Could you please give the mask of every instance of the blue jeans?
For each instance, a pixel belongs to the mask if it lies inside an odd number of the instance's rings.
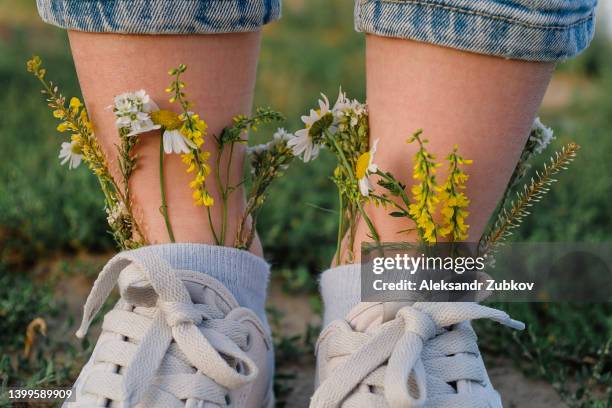
[[[468,51],[507,58],[536,61],[558,61],[574,56],[587,47],[594,33],[594,12],[597,0],[355,0],[355,26],[358,31],[384,36],[415,40]],[[280,0],[37,0],[40,15],[47,22],[67,29],[96,32],[155,34],[225,33],[253,31],[280,17]]]

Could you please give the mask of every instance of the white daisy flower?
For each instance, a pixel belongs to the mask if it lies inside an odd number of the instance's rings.
[[[314,159],[318,156],[321,146],[313,138],[310,131],[313,125],[321,119],[322,117],[331,112],[328,98],[323,94],[320,95],[324,98],[319,100],[319,109],[317,110],[311,109],[308,116],[304,115],[301,118],[306,127],[295,132],[295,136],[288,141],[288,146],[293,149],[293,154],[297,157],[301,157],[304,162],[307,162]]]
[[[80,149],[75,141],[69,142],[62,142],[60,152],[58,157],[61,159],[61,165],[68,163],[69,169],[73,169],[77,168],[80,164],[82,160],[83,156]]]
[[[273,137],[274,141],[288,141],[295,136],[292,133],[288,132],[283,128],[278,128],[276,132],[274,133]]]
[[[278,128],[276,132],[273,134],[273,138],[269,142],[262,144],[247,147],[247,154],[260,154],[269,150],[273,147],[280,143],[285,143],[292,139],[294,135],[288,132],[283,128]]]
[[[191,149],[195,149],[198,147],[192,141],[188,139],[181,133],[179,129],[174,129],[172,130],[165,130],[163,134],[163,140],[164,152],[167,154],[175,153],[180,154],[187,154],[191,152]]]
[[[361,103],[355,99],[351,100],[347,97],[345,91],[344,93],[340,87],[337,100],[332,109],[334,116],[337,121],[341,121],[345,117],[349,118],[348,123],[351,126],[356,126],[358,123],[359,117],[367,112],[366,105]],[[344,125],[346,125],[345,121]]]
[[[541,121],[539,117],[536,117],[533,123],[529,139],[531,141],[536,142],[536,146],[534,149],[535,154],[540,154],[551,142],[555,137],[552,129],[545,126]]]
[[[115,97],[113,106],[112,107],[116,117],[116,125],[118,129],[129,129],[128,137],[160,128],[160,126],[153,123],[150,113],[159,110],[156,104],[144,90],[140,90],[132,93],[124,93]]]
[[[370,194],[368,193],[374,189],[368,177],[373,173],[375,173],[378,169],[377,165],[374,162],[374,157],[376,152],[379,139],[376,139],[372,147],[369,152],[365,152],[358,158],[356,166],[356,176],[358,180],[359,188],[362,195],[366,197]]]
[[[294,156],[301,157],[304,162],[307,162],[314,159],[318,156],[320,150],[320,146],[314,142],[312,138],[309,134],[307,129],[303,129],[296,131],[295,138],[288,141],[288,146],[292,149]]]
[[[345,110],[350,109],[351,107],[351,100],[346,97],[346,93],[342,91],[342,89],[340,86],[339,90],[339,94],[337,99],[332,110],[336,116],[336,114],[343,114]]]

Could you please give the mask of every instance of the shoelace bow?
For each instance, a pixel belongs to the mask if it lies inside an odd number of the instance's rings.
[[[120,377],[116,373],[114,382],[106,378],[100,382],[122,387],[117,398],[123,401],[123,406],[132,407],[142,400],[145,393],[154,380],[162,361],[170,348],[178,347],[180,355],[186,357],[187,363],[198,370],[197,380],[193,375],[175,375],[170,380],[178,399],[198,398],[225,406],[226,389],[236,389],[254,380],[258,373],[258,368],[240,347],[245,345],[246,329],[237,322],[223,319],[223,314],[216,306],[194,304],[184,284],[167,262],[154,256],[136,257],[127,252],[117,255],[107,263],[96,280],[85,304],[82,324],[77,332],[78,337],[84,337],[91,322],[116,284],[122,271],[130,264],[135,264],[140,268],[141,276],[121,276],[122,288],[128,288],[132,285],[142,287],[143,282],[150,285],[156,296],[154,305],[134,305],[144,311],[148,306],[152,319],[147,331],[142,330],[142,317],[130,312],[113,309],[105,319],[104,325],[121,326],[127,332],[137,332],[138,328],[130,327],[130,317],[134,326],[140,326],[140,344],[131,346],[129,363]],[[118,347],[114,350],[106,350],[106,354],[116,353],[118,359],[122,350]],[[235,362],[242,370],[238,370],[227,362]],[[117,377],[121,379],[121,384],[116,384]],[[175,365],[182,363],[175,358]],[[128,346],[132,343],[122,342]],[[131,299],[125,299],[129,304]]]
[[[479,395],[459,394],[448,383],[465,380],[484,382],[485,368],[479,363],[476,336],[468,322],[476,319],[487,318],[518,330],[524,329],[524,324],[509,317],[505,312],[473,303],[416,303],[399,310],[394,320],[385,323],[373,334],[352,331],[348,325],[340,325],[340,332],[329,339],[328,355],[323,358],[343,358],[341,362],[317,389],[311,401],[311,408],[351,407],[394,408],[407,408],[429,406],[439,408],[476,407],[489,407],[488,403]],[[369,392],[352,392],[358,388],[382,390],[382,395]],[[454,325],[454,330],[444,331],[440,330]],[[428,399],[428,387],[432,394]]]

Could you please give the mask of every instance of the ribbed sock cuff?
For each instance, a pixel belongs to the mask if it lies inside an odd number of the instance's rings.
[[[332,268],[326,271],[321,275],[320,282],[320,289],[324,304],[323,327],[325,327],[334,320],[340,319],[344,319],[351,309],[359,303],[361,299],[361,268],[359,264],[354,264],[350,265],[344,265]]]
[[[145,256],[149,252],[165,259],[173,268],[201,272],[218,280],[233,294],[239,305],[252,310],[267,327],[265,309],[266,296],[270,273],[270,267],[265,260],[246,251],[240,250],[234,248],[202,244],[184,243],[175,243],[147,246],[133,251]]]

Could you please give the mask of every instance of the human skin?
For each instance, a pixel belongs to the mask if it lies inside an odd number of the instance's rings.
[[[370,143],[380,138],[375,159],[380,168],[393,174],[410,188],[414,183],[412,176],[412,158],[418,146],[406,143],[409,136],[418,129],[424,129],[423,137],[429,140],[428,149],[440,162],[458,145],[460,155],[474,163],[465,169],[469,175],[466,194],[471,201],[467,221],[470,226],[468,241],[478,241],[503,193],[523,148],[530,129],[554,69],[554,63],[526,62],[476,54],[414,41],[366,35],[367,102],[369,111]],[[388,209],[369,205],[366,209],[383,242],[416,241],[416,233],[397,233],[415,225],[408,220],[390,217]],[[372,242],[367,225],[361,219],[358,224],[354,250],[358,262],[361,242]],[[443,165],[437,173],[437,181],[441,184],[446,176]]]
[[[180,106],[168,103],[169,95],[164,91],[170,82],[168,70],[182,63],[189,67],[183,78],[187,85],[185,91],[194,108],[208,124],[208,135],[203,146],[204,150],[211,152],[210,163],[214,163],[218,152],[212,135],[219,135],[223,128],[231,123],[233,117],[238,114],[249,114],[251,110],[261,32],[206,35],[130,35],[69,31],[69,37],[73,56],[84,98],[98,139],[110,163],[112,175],[118,177],[115,143],[119,140],[112,112],[106,107],[113,103],[114,96],[129,91],[144,89],[161,108],[180,112]],[[135,215],[148,242],[152,244],[170,242],[163,217],[160,213],[161,199],[159,175],[159,153],[160,131],[142,134],[136,149],[138,156],[138,166],[130,182]],[[189,184],[194,175],[186,173],[186,166],[177,154],[165,155],[164,169],[168,211],[176,242],[214,243],[205,208],[195,206]],[[232,246],[245,205],[244,191],[240,188],[230,195],[228,210],[228,227],[225,245]],[[243,176],[244,145],[238,144],[235,149],[230,172],[230,185],[237,185]],[[207,187],[217,204],[211,207],[213,223],[220,229],[221,207],[215,179],[211,176],[207,180]],[[256,238],[250,250],[257,255],[262,255],[260,240]],[[228,155],[226,151],[221,161],[227,163]],[[225,181],[225,169],[221,177]]]

